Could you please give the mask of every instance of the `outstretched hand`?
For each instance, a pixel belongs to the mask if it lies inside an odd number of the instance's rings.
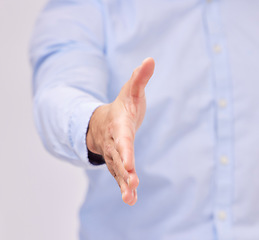
[[[148,58],[143,61],[142,65],[135,69],[130,79],[123,87],[114,102],[98,107],[94,112],[89,123],[89,130],[86,139],[88,149],[94,153],[102,155],[110,172],[116,180],[121,190],[123,202],[133,206],[137,200],[137,189],[139,181],[135,168],[134,149],[134,145],[135,133],[143,121],[146,109],[145,88],[154,71],[155,64],[153,58]]]

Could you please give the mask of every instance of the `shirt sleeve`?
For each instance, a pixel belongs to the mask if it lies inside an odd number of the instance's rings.
[[[38,132],[45,147],[50,153],[59,158],[67,160],[76,165],[86,168],[95,167],[88,161],[88,153],[85,139],[89,120],[94,110],[99,106],[107,102],[107,93],[108,69],[105,54],[105,45],[103,21],[102,6],[97,0],[51,0],[44,9],[37,20],[30,47],[30,56],[33,69],[33,109],[35,122]]]

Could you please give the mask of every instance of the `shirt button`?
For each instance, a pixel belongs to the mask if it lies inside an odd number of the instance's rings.
[[[224,156],[223,155],[220,159],[220,161],[223,165],[227,165],[229,162],[228,158]]]
[[[214,45],[213,49],[215,53],[220,53],[222,50],[221,46],[219,45]]]
[[[222,221],[226,220],[227,216],[227,215],[224,211],[220,211],[218,214],[218,219]]]
[[[226,100],[222,99],[221,100],[220,99],[218,103],[221,108],[225,108],[227,105],[227,104]]]

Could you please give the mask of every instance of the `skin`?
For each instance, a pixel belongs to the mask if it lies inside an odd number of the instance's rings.
[[[137,189],[139,182],[135,167],[134,148],[134,143],[135,135],[143,120],[145,115],[146,107],[145,88],[154,71],[155,64],[153,58],[148,58],[143,61],[142,65],[135,69],[130,79],[125,83],[116,99],[112,103],[100,106],[94,112],[89,123],[89,130],[86,139],[87,146],[89,150],[104,157],[107,166],[110,172],[117,182],[121,190],[122,198],[123,201],[131,206],[135,204],[137,200]]]

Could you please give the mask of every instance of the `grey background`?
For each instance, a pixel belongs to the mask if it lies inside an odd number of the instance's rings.
[[[0,107],[0,194],[0,240],[7,240],[73,240],[78,238],[78,209],[83,200],[87,185],[87,181],[82,170],[52,157],[44,150],[35,129],[32,117],[31,76],[31,71],[28,59],[28,46],[35,19],[46,1],[42,0],[0,0]]]

